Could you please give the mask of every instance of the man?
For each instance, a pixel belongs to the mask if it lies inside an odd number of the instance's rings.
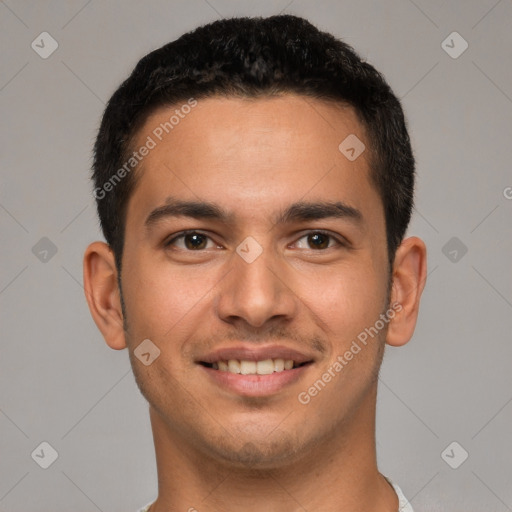
[[[294,15],[268,18],[222,20],[202,27],[145,56],[108,102],[96,142],[93,179],[99,215],[106,242],[91,243],[84,256],[84,283],[90,310],[109,347],[118,350],[128,348],[136,382],[149,404],[158,473],[158,496],[149,511],[252,511],[391,512],[413,510],[398,487],[379,472],[376,464],[375,415],[378,376],[385,345],[401,346],[413,335],[426,274],[426,248],[420,238],[404,238],[413,205],[414,162],[401,105],[380,74],[343,43]]]

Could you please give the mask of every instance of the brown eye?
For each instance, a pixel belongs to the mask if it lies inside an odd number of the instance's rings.
[[[208,242],[210,239],[209,237],[203,234],[196,232],[188,232],[186,233],[182,233],[165,243],[165,247],[175,246],[181,249],[192,251],[197,251],[202,250],[207,248]],[[182,241],[181,243],[177,243],[177,241]]]
[[[314,233],[309,235],[308,236],[308,242],[313,249],[323,249],[328,247],[329,245],[329,241],[330,237],[329,236],[322,233]]]
[[[189,250],[201,249],[205,248],[206,244],[207,237],[203,235],[197,234],[188,234],[184,236],[185,245]]]
[[[319,231],[314,231],[300,238],[295,244],[298,247],[304,249],[323,250],[328,249],[332,247],[345,245],[332,235]]]

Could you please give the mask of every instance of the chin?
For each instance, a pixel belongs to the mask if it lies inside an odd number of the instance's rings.
[[[279,437],[274,440],[270,440],[268,434],[262,439],[257,436],[237,435],[236,438],[231,437],[227,440],[225,436],[220,442],[216,442],[210,445],[213,452],[213,456],[217,461],[222,460],[230,467],[236,467],[242,470],[261,471],[276,469],[282,466],[292,463],[301,452],[302,447],[297,444],[297,440],[290,435],[288,438],[284,438],[284,433],[280,432]],[[236,444],[231,445],[228,440],[233,440]]]

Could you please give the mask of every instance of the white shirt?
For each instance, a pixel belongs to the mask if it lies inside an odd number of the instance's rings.
[[[390,481],[390,482],[394,489],[398,497],[399,501],[399,508],[398,512],[414,512],[412,507],[408,500],[406,498],[401,490],[397,485]]]
[[[401,490],[398,485],[397,485],[392,482],[387,478],[387,479],[393,487],[398,497],[399,503],[399,508],[397,512],[414,512],[412,506],[406,498]],[[137,512],[147,512],[150,506],[154,502],[151,502]]]

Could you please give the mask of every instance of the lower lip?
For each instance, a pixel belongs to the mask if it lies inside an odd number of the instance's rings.
[[[285,370],[266,375],[246,375],[231,373],[226,371],[222,371],[200,365],[202,369],[206,371],[207,375],[219,386],[243,396],[249,396],[254,397],[271,395],[280,392],[283,388],[296,382],[301,378],[311,365],[310,363],[290,370]]]

